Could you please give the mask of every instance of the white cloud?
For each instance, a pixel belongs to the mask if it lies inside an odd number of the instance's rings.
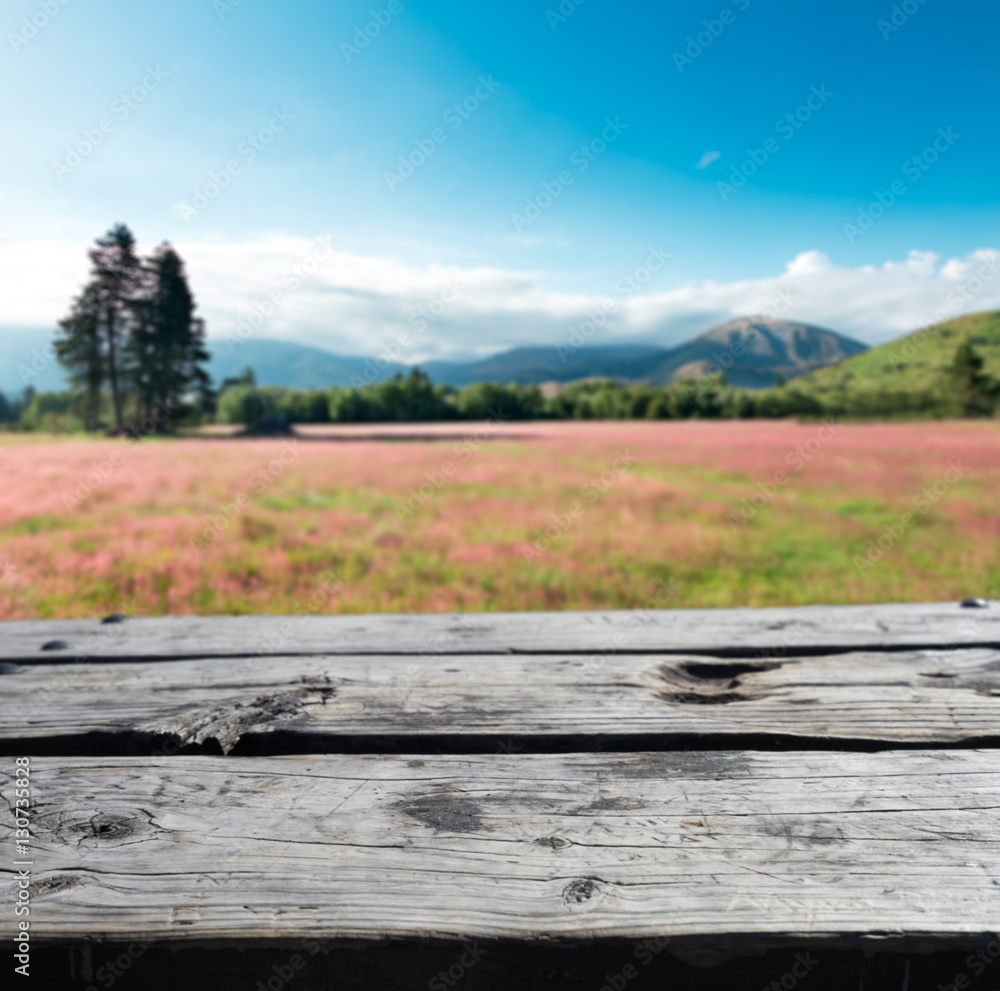
[[[829,256],[816,250],[811,250],[800,254],[786,264],[786,275],[791,276],[799,276],[814,275],[829,270],[833,267]]]
[[[976,310],[1000,308],[1000,256],[992,249],[979,249],[963,259],[951,259],[939,270],[937,256],[928,252],[911,251],[905,260],[852,269],[835,267],[827,256],[817,251],[804,252],[789,262],[783,274],[774,277],[726,284],[706,283],[635,299],[633,309],[638,321],[651,327],[681,315],[697,312],[745,315],[778,310],[780,315],[815,323],[871,343],[879,343],[928,324]],[[787,308],[778,302],[783,292],[795,301]]]
[[[711,150],[705,152],[695,167],[701,170],[706,168],[715,161],[721,157],[721,153],[716,150]]]
[[[1000,270],[994,250],[982,249],[943,262],[931,252],[912,251],[905,259],[857,268],[840,268],[819,251],[803,251],[772,277],[726,283],[706,281],[631,297],[556,292],[546,287],[542,273],[494,268],[409,264],[394,258],[363,255],[335,247],[295,291],[289,290],[270,316],[256,321],[255,335],[299,341],[346,353],[370,354],[401,333],[428,319],[426,334],[400,356],[404,360],[490,353],[510,346],[560,342],[594,310],[614,301],[613,312],[591,343],[638,337],[672,345],[722,319],[777,310],[781,316],[817,323],[873,344],[958,313],[1000,307]],[[223,337],[263,302],[295,266],[316,255],[317,241],[284,234],[240,242],[207,240],[178,243],[211,337]],[[85,253],[53,241],[10,241],[0,242],[0,270],[4,276],[0,325],[52,327],[88,273]]]

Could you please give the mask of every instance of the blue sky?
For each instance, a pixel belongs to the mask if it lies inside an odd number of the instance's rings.
[[[130,223],[144,247],[168,238],[182,250],[213,337],[229,335],[267,288],[312,254],[324,234],[336,245],[305,285],[254,332],[360,353],[396,336],[456,278],[463,286],[409,356],[477,354],[519,343],[557,342],[604,299],[617,304],[598,344],[625,337],[674,342],[726,316],[770,310],[782,291],[792,301],[777,314],[817,322],[874,343],[959,309],[948,301],[997,245],[996,10],[982,3],[741,0],[679,4],[557,0],[477,4],[447,0],[341,2],[237,0],[8,0],[0,17],[0,99],[6,124],[0,174],[0,334],[16,346],[19,328],[49,328],[85,274],[85,246],[117,219]],[[614,288],[657,248],[671,255],[628,300]],[[1000,305],[1000,287],[989,280],[961,305],[967,311]],[[225,189],[195,214],[190,207],[229,164],[235,164]],[[899,191],[863,231],[857,217],[896,181]],[[398,167],[407,155],[417,165],[403,178]]]

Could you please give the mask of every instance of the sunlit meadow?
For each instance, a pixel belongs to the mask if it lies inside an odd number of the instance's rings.
[[[721,606],[940,600],[987,594],[1000,586],[1000,431],[994,423],[838,425],[750,422],[582,423],[304,430],[296,441],[215,437],[127,442],[9,436],[0,443],[0,460],[7,483],[0,496],[0,614],[4,619],[98,615],[115,611],[155,614],[525,610],[637,607],[656,595],[669,606]],[[898,525],[908,511],[913,525]]]

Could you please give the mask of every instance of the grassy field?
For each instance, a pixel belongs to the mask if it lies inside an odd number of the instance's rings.
[[[882,390],[934,390],[946,385],[945,375],[954,358],[957,347],[967,341],[973,344],[984,359],[984,372],[1000,378],[1000,311],[984,311],[957,318],[913,333],[871,349],[837,364],[807,374],[793,380],[793,387],[824,400],[841,393],[876,393]]]
[[[954,599],[995,593],[1000,584],[1000,433],[997,424],[980,422],[824,426],[786,422],[559,423],[390,429],[317,428],[296,441],[218,438],[129,442],[6,436],[0,443],[4,485],[0,499],[0,617],[92,616],[119,610],[140,615],[171,614],[570,609],[643,606],[720,606]]]

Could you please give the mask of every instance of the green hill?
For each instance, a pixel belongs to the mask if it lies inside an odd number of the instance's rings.
[[[824,368],[794,378],[794,388],[819,399],[826,405],[839,405],[838,401],[851,397],[909,393],[916,394],[939,393],[948,389],[946,373],[960,344],[969,341],[984,358],[984,371],[995,378],[1000,378],[1000,311],[985,311],[964,316],[917,331]]]

